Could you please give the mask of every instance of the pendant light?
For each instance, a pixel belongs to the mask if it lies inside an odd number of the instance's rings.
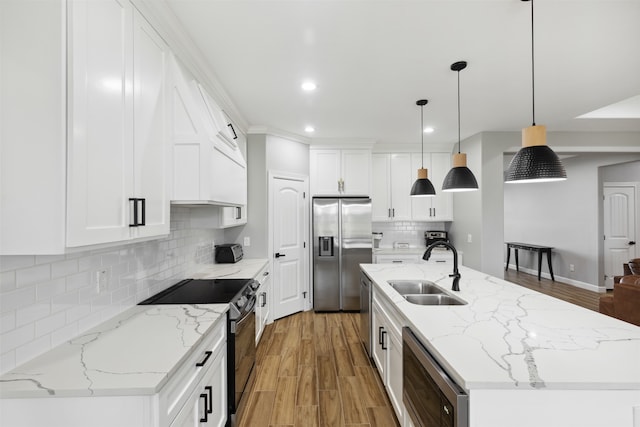
[[[458,154],[453,154],[452,167],[443,181],[442,192],[449,192],[475,191],[479,188],[476,179],[472,172],[467,166],[466,153],[460,153],[460,146],[461,143],[460,138],[460,71],[466,68],[468,62],[464,61],[459,61],[451,64],[451,70],[457,72],[458,82]]]
[[[566,180],[566,172],[562,163],[556,154],[546,143],[546,127],[535,123],[535,104],[534,53],[534,19],[533,0],[521,0],[525,1],[531,1],[531,38],[532,90],[532,126],[522,129],[522,147],[511,161],[506,172],[505,182],[512,183],[544,182]]]
[[[423,108],[428,102],[428,100],[424,99],[416,101],[416,105],[421,106],[421,125],[420,129],[421,137],[421,145],[422,167],[418,171],[418,177],[411,189],[410,195],[413,197],[430,197],[435,196],[435,189],[428,177],[428,171],[424,167],[424,152],[423,148],[424,144],[424,136],[423,113]]]

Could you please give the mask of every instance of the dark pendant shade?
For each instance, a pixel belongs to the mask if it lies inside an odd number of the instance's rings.
[[[426,178],[418,178],[414,183],[411,189],[410,195],[414,197],[424,197],[435,196],[435,189],[430,180]]]
[[[543,182],[565,180],[567,177],[565,169],[555,152],[548,145],[535,145],[521,148],[511,161],[506,173],[505,182],[512,183]]]
[[[445,192],[452,192],[473,191],[478,190],[478,184],[475,177],[470,169],[464,165],[459,167],[454,167],[450,169],[443,182],[442,190]]]

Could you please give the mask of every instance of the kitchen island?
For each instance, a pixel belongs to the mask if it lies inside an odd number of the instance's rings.
[[[429,280],[446,289],[451,289],[451,266],[428,262],[420,264],[364,264],[360,266],[372,281],[375,293],[395,307],[404,325],[410,327],[429,351],[449,374],[469,395],[470,427],[529,426],[563,426],[636,427],[640,425],[640,327],[573,305],[468,268],[461,267],[460,292],[452,292],[469,304],[454,306],[423,306],[410,303],[388,284],[388,280]]]

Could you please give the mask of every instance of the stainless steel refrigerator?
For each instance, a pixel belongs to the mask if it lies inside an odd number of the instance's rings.
[[[313,269],[314,311],[360,311],[360,274],[359,263],[372,263],[371,206],[371,199],[361,198],[313,198]]]

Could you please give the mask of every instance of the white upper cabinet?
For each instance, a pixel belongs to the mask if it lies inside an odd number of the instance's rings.
[[[411,198],[412,208],[412,219],[415,221],[453,221],[453,194],[442,191],[442,183],[451,166],[451,153],[424,153],[424,165],[428,170],[428,177],[435,189],[436,193],[436,197],[415,197]],[[415,171],[422,166],[422,157],[420,153],[413,153],[411,170]]]
[[[310,183],[312,195],[343,196],[368,196],[371,191],[370,185],[371,175],[371,151],[367,149],[310,149]]]
[[[0,207],[2,242],[0,253],[4,255],[64,253],[71,247],[120,242],[169,234],[169,171],[166,102],[167,79],[166,72],[168,49],[159,36],[127,0],[102,0],[97,1],[21,2],[0,2],[2,25],[2,103],[13,108],[0,108],[2,123],[2,203]]]
[[[191,204],[211,204],[225,206],[240,206],[247,204],[247,175],[246,164],[239,139],[244,137],[230,121],[202,85],[197,82],[184,68],[174,61],[172,69],[174,77],[172,90],[174,175],[172,203]]]
[[[71,4],[69,51],[70,55],[69,108],[67,222],[67,246],[80,246],[121,241],[135,238],[169,234],[169,214],[166,115],[166,70],[168,49],[153,29],[127,1],[104,0],[95,2],[75,2]]]
[[[412,184],[411,155],[407,153],[381,154],[372,154],[373,173],[372,188],[372,221],[378,221],[411,220],[411,203],[410,192]]]

